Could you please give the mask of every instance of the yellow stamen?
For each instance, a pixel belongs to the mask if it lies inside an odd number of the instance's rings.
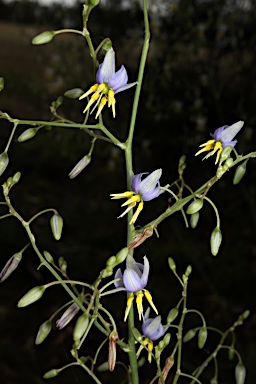
[[[85,113],[96,100],[97,102],[97,100],[100,96],[99,94],[95,93],[91,96],[91,98],[83,112]]]
[[[128,297],[127,302],[127,307],[126,307],[124,320],[125,322],[127,318],[132,304],[134,298],[134,294],[133,293]]]
[[[141,200],[141,196],[137,194],[135,195],[134,195],[127,200],[126,202],[121,205],[122,207],[128,205],[139,202]]]
[[[101,93],[106,94],[108,89],[106,85],[107,84],[102,83],[98,86],[97,93]]]
[[[113,116],[115,119],[115,105],[116,101],[114,96],[114,92],[111,88],[108,92],[108,107],[110,107],[111,105],[112,109]]]
[[[148,355],[148,360],[150,364],[152,360],[152,353],[151,353],[153,349],[153,344],[150,340],[150,342],[148,342],[148,352],[149,350]]]
[[[87,92],[80,96],[79,100],[81,100],[88,96],[90,94],[96,91],[97,91],[98,85],[99,84],[94,84],[96,85],[91,86],[89,90]]]
[[[144,291],[145,296],[149,303],[156,313],[157,315],[158,313],[158,312],[153,302],[152,297],[148,290],[144,289],[143,291]]]
[[[105,96],[100,100],[100,104],[95,118],[97,118],[101,112],[105,105],[107,101],[106,97]]]
[[[136,293],[136,300],[137,308],[139,316],[139,319],[140,321],[143,313],[143,309],[142,300],[144,295],[142,291]]]
[[[136,202],[132,203],[131,203],[128,207],[118,218],[122,217],[126,214],[133,208],[136,206]]]
[[[110,194],[111,197],[112,195],[111,199],[129,198],[133,196],[134,192],[127,191],[127,192],[115,194]]]
[[[129,224],[134,224],[137,219],[140,212],[142,211],[144,203],[142,202],[144,201],[141,201],[138,206]]]
[[[200,145],[200,147],[204,147],[202,149],[198,151],[195,155],[196,156],[203,152],[207,151],[211,151],[202,159],[207,159],[211,156],[213,156],[217,151],[217,155],[215,163],[216,164],[218,163],[221,153],[223,150],[222,143],[219,141],[214,140],[210,140],[205,143]]]

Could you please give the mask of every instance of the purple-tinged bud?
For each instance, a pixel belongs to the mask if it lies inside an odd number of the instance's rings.
[[[56,213],[51,217],[50,222],[50,223],[52,231],[54,237],[57,241],[60,240],[62,232],[63,226],[63,220],[59,214],[57,213]]]
[[[241,181],[246,172],[247,159],[246,161],[239,165],[236,169],[233,180],[233,184],[236,185]]]
[[[42,343],[46,338],[49,334],[52,328],[52,324],[50,320],[47,320],[40,326],[36,337],[35,344],[38,345]]]
[[[60,371],[61,370],[55,369],[53,369],[47,372],[43,375],[43,378],[46,379],[52,378],[57,376]]]
[[[219,227],[216,227],[213,231],[211,235],[210,242],[211,252],[213,256],[216,256],[219,250],[220,244],[221,246],[222,238],[222,234]]]
[[[80,340],[83,336],[88,326],[89,322],[89,317],[88,313],[83,313],[77,320],[74,330],[73,335],[73,340],[75,341]]]
[[[46,31],[42,33],[41,33],[32,39],[32,44],[36,45],[40,45],[45,44],[51,42],[55,35],[56,34],[52,31]]]
[[[91,157],[90,155],[86,155],[78,162],[68,175],[70,179],[72,179],[79,175],[84,169],[85,168],[89,165],[91,161]]]
[[[197,330],[198,329],[191,329],[184,335],[183,340],[183,342],[187,342],[194,338],[195,334],[196,336]]]
[[[198,212],[191,214],[190,219],[190,224],[193,229],[197,226],[199,219],[199,212]]]
[[[170,323],[174,321],[178,315],[179,313],[178,308],[174,307],[176,308],[172,308],[169,312],[169,313],[167,317],[167,323]]]
[[[245,383],[246,371],[245,366],[241,363],[243,362],[239,362],[236,366],[235,368],[235,372],[236,384],[243,384]]]
[[[78,312],[80,310],[79,306],[75,303],[72,303],[62,315],[56,322],[56,324],[57,328],[61,330],[62,329],[71,321]]]
[[[203,199],[197,199],[193,201],[189,206],[186,211],[187,214],[193,214],[199,211],[203,206]]]
[[[198,333],[198,345],[199,349],[202,349],[204,346],[207,339],[207,329],[204,325],[202,328],[201,327]]]
[[[7,279],[10,275],[18,266],[22,258],[22,253],[20,252],[15,254],[7,261],[7,262],[4,267],[0,273],[0,282],[2,282]]]
[[[2,152],[4,153],[0,154],[0,176],[2,175],[8,165],[9,161],[9,158],[7,152]]]
[[[38,128],[30,128],[26,130],[17,138],[18,142],[23,142],[28,140],[32,138],[37,134],[38,130]]]
[[[19,308],[27,306],[35,302],[41,298],[42,297],[45,290],[45,286],[39,286],[35,287],[29,291],[19,300],[18,305]]]

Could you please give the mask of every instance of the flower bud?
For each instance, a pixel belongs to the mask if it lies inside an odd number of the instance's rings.
[[[174,321],[178,315],[179,313],[178,308],[174,307],[176,308],[172,308],[169,312],[169,313],[167,317],[167,322],[170,323]]]
[[[0,273],[0,282],[2,282],[7,279],[10,275],[18,266],[22,258],[22,253],[20,252],[15,254],[8,260],[3,269]]]
[[[193,229],[197,226],[199,219],[199,212],[194,212],[196,213],[191,214],[190,219],[190,224]]]
[[[54,262],[54,260],[51,254],[47,251],[43,251],[44,256],[47,261],[52,264],[56,264]]]
[[[187,214],[193,214],[199,211],[203,206],[203,199],[197,199],[193,201],[189,206],[186,211]]]
[[[122,249],[116,254],[116,265],[122,263],[126,258],[128,254],[128,248],[126,247]]]
[[[190,276],[188,275],[190,275],[192,271],[192,267],[189,265],[186,270],[185,272],[185,276],[188,277]]]
[[[110,48],[112,48],[112,41],[109,38],[105,39],[105,40],[101,48],[102,53],[105,55]]]
[[[40,45],[45,44],[51,42],[55,34],[53,31],[46,31],[38,35],[32,39],[32,44],[36,45]]]
[[[29,305],[33,303],[41,298],[45,290],[45,286],[39,286],[35,287],[29,291],[20,299],[18,303],[18,307],[24,307]]]
[[[63,273],[66,273],[67,268],[67,264],[66,260],[62,257],[59,257],[58,261],[59,267]]]
[[[53,378],[53,377],[57,376],[60,371],[61,370],[53,369],[49,371],[44,374],[43,377],[45,379]]]
[[[216,227],[213,231],[211,235],[210,242],[212,256],[216,256],[219,250],[220,244],[221,246],[222,239],[222,235],[219,227]]]
[[[28,140],[32,138],[37,134],[38,130],[38,128],[30,128],[26,130],[17,138],[18,142],[23,142]]]
[[[164,336],[163,340],[164,344],[164,348],[165,347],[168,345],[169,345],[171,337],[170,333],[168,333]]]
[[[176,270],[176,265],[174,261],[170,256],[168,259],[168,263],[171,270],[175,272]]]
[[[246,161],[239,165],[236,169],[233,180],[233,184],[236,185],[241,181],[246,171],[247,159]]]
[[[68,175],[70,179],[72,179],[79,175],[83,170],[85,168],[90,164],[91,160],[91,156],[87,155],[86,155],[78,162]]]
[[[233,360],[235,352],[234,346],[232,345],[231,345],[228,351],[228,356],[229,360]]]
[[[138,362],[138,366],[139,368],[143,366],[144,366],[144,365],[146,361],[147,360],[143,357],[139,359]]]
[[[109,368],[108,361],[107,361],[103,363],[97,368],[98,373],[99,372],[105,372],[109,370]]]
[[[221,153],[219,162],[220,164],[222,163],[230,157],[230,153],[232,152],[233,148],[232,146],[226,146]]]
[[[21,172],[16,172],[13,177],[12,179],[12,183],[13,185],[19,182],[21,176]]]
[[[181,176],[182,175],[184,170],[185,170],[186,166],[186,156],[184,155],[179,159],[178,172]]]
[[[63,220],[59,214],[57,213],[56,213],[51,217],[50,222],[50,223],[52,231],[54,237],[57,241],[60,240],[62,232],[63,226]]]
[[[50,333],[52,326],[52,324],[50,320],[47,320],[41,325],[39,329],[36,337],[35,344],[38,345],[42,343],[48,335]]]
[[[196,335],[197,331],[196,329],[191,329],[184,335],[183,339],[183,342],[187,342],[191,340]]]
[[[207,338],[207,329],[204,325],[202,328],[200,328],[198,335],[198,346],[201,350],[204,346]]]
[[[164,349],[165,345],[163,340],[162,340],[158,343],[157,348],[158,349],[156,350],[161,351]]]
[[[88,313],[83,313],[77,320],[74,330],[73,335],[73,340],[76,341],[81,339],[85,332],[88,326],[89,322],[89,317]]]
[[[246,370],[243,364],[241,363],[243,362],[239,362],[236,366],[235,368],[235,372],[236,384],[243,384],[245,383],[246,371]]]
[[[69,98],[76,99],[80,97],[84,92],[82,89],[78,88],[74,88],[69,90],[64,93],[64,96]]]
[[[233,164],[234,160],[232,158],[228,158],[225,163],[224,166],[227,171]]]
[[[80,308],[78,306],[76,303],[74,303],[68,307],[66,311],[62,314],[61,318],[56,321],[56,327],[60,329],[60,330],[64,328],[74,317],[78,312]]]
[[[133,326],[132,331],[133,335],[135,339],[139,342],[141,342],[143,338],[139,331],[134,327]]]
[[[116,256],[112,256],[107,260],[106,264],[107,266],[111,266],[112,267],[116,265]]]
[[[2,77],[0,77],[0,90],[1,92],[4,88],[4,78]]]
[[[100,0],[89,0],[90,6],[92,7],[96,7],[100,2]]]
[[[8,165],[9,161],[9,158],[7,152],[2,152],[4,153],[0,154],[0,176],[2,175]]]

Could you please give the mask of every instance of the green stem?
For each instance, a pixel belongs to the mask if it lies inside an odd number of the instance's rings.
[[[13,128],[10,136],[6,146],[4,152],[8,152],[9,147],[13,138],[15,132],[18,125],[19,124],[17,120],[14,121],[14,126]]]

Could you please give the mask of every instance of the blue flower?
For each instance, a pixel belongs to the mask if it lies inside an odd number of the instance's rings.
[[[214,138],[211,140],[209,140],[205,143],[200,145],[200,147],[204,147],[202,149],[197,152],[195,156],[196,156],[201,153],[207,151],[212,151],[206,155],[203,159],[203,160],[208,158],[216,153],[217,153],[215,164],[217,164],[219,160],[220,156],[222,152],[225,147],[230,146],[234,148],[237,142],[237,140],[233,140],[234,138],[241,129],[243,127],[244,123],[243,121],[239,121],[233,124],[234,125],[228,126],[226,125],[219,128],[211,135]]]
[[[135,295],[136,295],[136,301],[139,317],[140,320],[143,313],[143,309],[142,300],[144,295],[156,313],[158,313],[153,303],[151,294],[145,288],[148,282],[149,270],[150,269],[148,260],[146,256],[144,256],[144,264],[136,262],[132,256],[128,254],[126,261],[126,268],[122,274],[120,267],[117,271],[115,275],[115,279],[120,279],[114,283],[117,290],[115,291],[119,291],[123,290],[131,294],[128,298],[124,321],[126,321],[128,315]]]
[[[132,176],[131,183],[131,187],[132,191],[128,191],[123,193],[115,194],[111,194],[113,200],[114,199],[126,198],[128,199],[121,207],[128,205],[127,209],[118,217],[122,217],[135,207],[138,202],[138,206],[132,217],[130,224],[134,224],[139,214],[143,208],[144,201],[149,201],[154,199],[159,196],[161,192],[160,189],[160,184],[159,180],[162,174],[162,169],[158,169],[153,172],[146,177],[142,181],[142,176],[149,173],[142,173]]]
[[[80,100],[86,97],[90,94],[93,93],[84,111],[85,112],[96,102],[95,106],[92,111],[98,106],[98,110],[96,115],[96,119],[98,117],[107,102],[108,102],[108,107],[112,107],[113,118],[115,115],[115,102],[116,104],[115,95],[118,93],[128,89],[132,87],[138,82],[128,83],[128,77],[127,72],[123,64],[120,69],[115,73],[115,53],[112,47],[107,52],[103,61],[100,65],[96,75],[96,82],[87,92],[82,95],[79,99]]]

